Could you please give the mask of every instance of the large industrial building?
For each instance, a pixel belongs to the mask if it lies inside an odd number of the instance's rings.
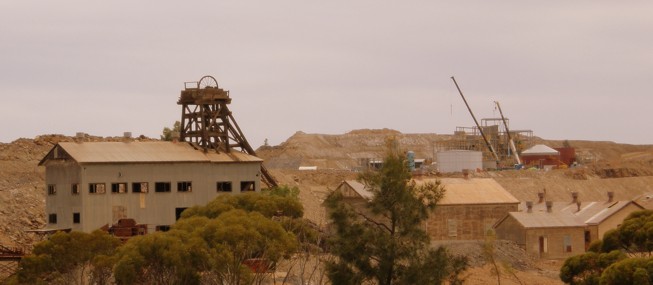
[[[46,211],[49,229],[57,230],[70,229],[88,232],[106,226],[110,226],[125,218],[133,219],[137,223],[146,227],[148,231],[165,230],[179,218],[185,208],[208,203],[218,195],[260,190],[263,183],[270,187],[277,185],[256,155],[239,128],[227,106],[231,101],[228,91],[219,88],[214,77],[205,76],[197,82],[186,82],[178,102],[182,109],[182,113],[178,138],[172,141],[157,141],[143,142],[132,139],[128,132],[122,142],[87,142],[79,135],[76,142],[62,142],[54,146],[38,165],[45,166],[46,198]]]
[[[46,211],[49,227],[53,229],[70,229],[88,232],[115,223],[122,218],[131,218],[139,223],[148,225],[148,230],[165,229],[174,223],[184,209],[197,205],[203,205],[222,193],[238,193],[248,191],[260,191],[261,185],[260,172],[262,160],[254,156],[239,152],[226,153],[204,152],[184,142],[149,142],[128,141],[124,142],[63,142],[56,145],[39,164],[46,166]]]

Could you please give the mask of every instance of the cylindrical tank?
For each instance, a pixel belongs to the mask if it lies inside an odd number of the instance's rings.
[[[408,151],[407,154],[408,166],[411,172],[415,170],[415,153],[412,151]]]

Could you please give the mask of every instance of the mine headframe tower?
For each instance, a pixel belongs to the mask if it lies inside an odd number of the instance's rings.
[[[198,149],[202,149],[206,152],[211,151],[229,153],[234,150],[256,156],[255,152],[246,139],[228,107],[231,102],[229,91],[219,88],[216,78],[209,76],[205,76],[196,82],[185,82],[185,88],[181,92],[178,104],[182,106],[182,113],[180,129],[180,140],[188,142]],[[278,185],[266,168],[261,164],[262,181],[270,188]]]

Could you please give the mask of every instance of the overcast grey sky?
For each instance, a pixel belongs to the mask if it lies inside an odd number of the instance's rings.
[[[498,100],[513,129],[532,129],[535,135],[548,139],[606,140],[634,144],[653,144],[653,1],[377,1],[0,1],[0,119],[3,123],[0,142],[53,133],[72,135],[79,131],[102,136],[119,136],[125,131],[157,138],[163,128],[180,119],[181,109],[176,103],[185,81],[196,81],[204,75],[215,75],[221,87],[231,91],[231,109],[244,134],[256,149],[268,137],[270,144],[279,144],[296,132],[338,134],[361,128],[391,128],[406,133],[453,133],[455,127],[474,125],[449,76],[455,76],[478,118],[499,116],[492,102]]]

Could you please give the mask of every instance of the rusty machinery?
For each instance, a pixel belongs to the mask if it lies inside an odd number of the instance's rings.
[[[2,281],[6,278],[10,277],[15,273],[19,266],[20,261],[25,254],[25,250],[18,248],[13,248],[0,245],[0,281]]]
[[[178,104],[182,106],[182,113],[180,129],[180,140],[189,142],[196,147],[202,149],[206,152],[211,151],[228,153],[235,149],[241,152],[256,156],[255,152],[246,139],[227,106],[231,103],[229,91],[219,88],[217,80],[211,76],[205,76],[196,82],[185,82],[185,89],[181,93]],[[269,187],[277,186],[276,181],[261,163],[262,181]]]

